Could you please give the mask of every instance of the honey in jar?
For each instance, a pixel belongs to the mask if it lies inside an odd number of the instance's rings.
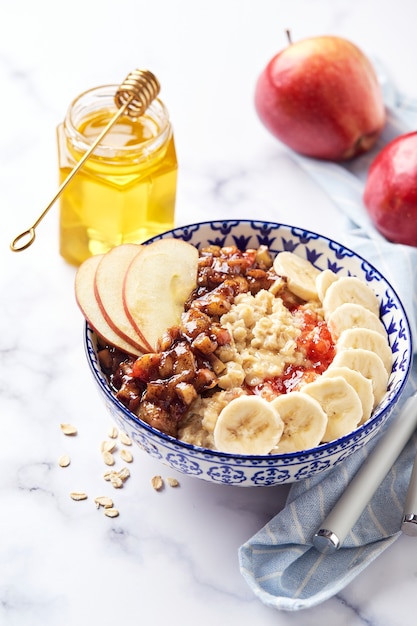
[[[125,115],[120,117],[66,187],[60,198],[60,254],[71,264],[78,265],[91,255],[104,253],[115,246],[124,243],[140,243],[147,239],[173,227],[174,223],[177,176],[177,161],[172,127],[166,107],[159,98],[155,98],[140,117],[135,118]],[[65,120],[57,129],[60,183],[63,182],[117,112],[114,98],[117,88],[116,84],[96,88],[82,94],[70,105]]]

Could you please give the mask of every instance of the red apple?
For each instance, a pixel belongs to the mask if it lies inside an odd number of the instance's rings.
[[[385,146],[378,154],[370,166],[364,192],[363,200],[370,217],[378,231],[392,242],[413,246],[417,246],[417,130],[397,137]]]
[[[320,36],[305,39],[292,43],[273,57],[259,77],[255,91],[255,108],[261,121],[272,134],[295,151],[314,158],[336,161],[346,160],[369,150],[375,143],[386,122],[386,114],[381,90],[373,65],[361,50],[348,40],[334,36]]]

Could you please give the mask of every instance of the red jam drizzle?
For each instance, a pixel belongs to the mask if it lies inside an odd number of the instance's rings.
[[[296,390],[301,383],[312,382],[325,371],[333,360],[335,355],[335,345],[325,321],[319,320],[316,313],[310,310],[303,310],[292,311],[298,315],[302,314],[303,320],[301,327],[301,332],[297,340],[297,350],[303,352],[305,356],[305,363],[302,365],[288,364],[281,375],[277,377],[267,379],[250,390],[254,393],[265,392],[275,396],[287,393]]]

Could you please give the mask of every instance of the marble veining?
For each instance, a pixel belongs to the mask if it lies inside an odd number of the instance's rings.
[[[331,201],[297,164],[290,153],[265,132],[256,117],[251,99],[257,74],[285,41],[284,28],[291,28],[294,38],[326,33],[345,35],[380,60],[401,91],[417,97],[415,27],[417,12],[414,1],[282,0],[212,0],[209,5],[183,0],[130,0],[120,5],[102,0],[59,2],[20,0],[4,6],[0,27],[0,149],[2,226],[0,230],[0,434],[0,624],[7,626],[76,626],[123,623],[183,626],[221,624],[279,626],[314,626],[328,622],[342,626],[393,626],[414,621],[417,568],[417,542],[403,535],[341,593],[313,609],[291,614],[270,610],[255,598],[238,571],[237,549],[284,506],[287,486],[251,489],[211,484],[175,473],[136,448],[124,489],[115,490],[104,480],[100,444],[112,423],[94,390],[82,346],[83,321],[72,294],[75,269],[66,265],[57,252],[57,212],[54,208],[39,227],[33,247],[19,254],[10,253],[9,241],[32,224],[57,188],[56,131],[72,98],[91,86],[121,81],[133,67],[147,66],[161,78],[162,92],[174,124],[180,168],[177,207],[177,225],[208,219],[257,217],[301,226],[344,241],[344,220],[328,221]],[[95,496],[110,494],[121,516],[109,519],[93,505]],[[177,476],[181,486],[157,492],[151,488],[152,476]],[[79,434],[65,438],[59,427],[64,421],[75,424]],[[76,503],[68,496],[73,490],[86,491],[89,499]],[[69,468],[59,468],[58,458],[66,452],[72,458]]]

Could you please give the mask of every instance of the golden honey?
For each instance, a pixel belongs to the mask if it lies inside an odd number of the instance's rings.
[[[136,119],[126,116],[121,116],[70,182],[60,197],[60,254],[71,264],[78,265],[91,255],[104,253],[115,246],[124,243],[139,243],[174,226],[177,174],[177,161],[172,128],[165,105],[157,98],[150,105],[143,115]],[[57,128],[60,183],[62,183],[117,112],[114,96],[117,89],[116,84],[93,89],[80,95],[71,105],[64,122]]]

